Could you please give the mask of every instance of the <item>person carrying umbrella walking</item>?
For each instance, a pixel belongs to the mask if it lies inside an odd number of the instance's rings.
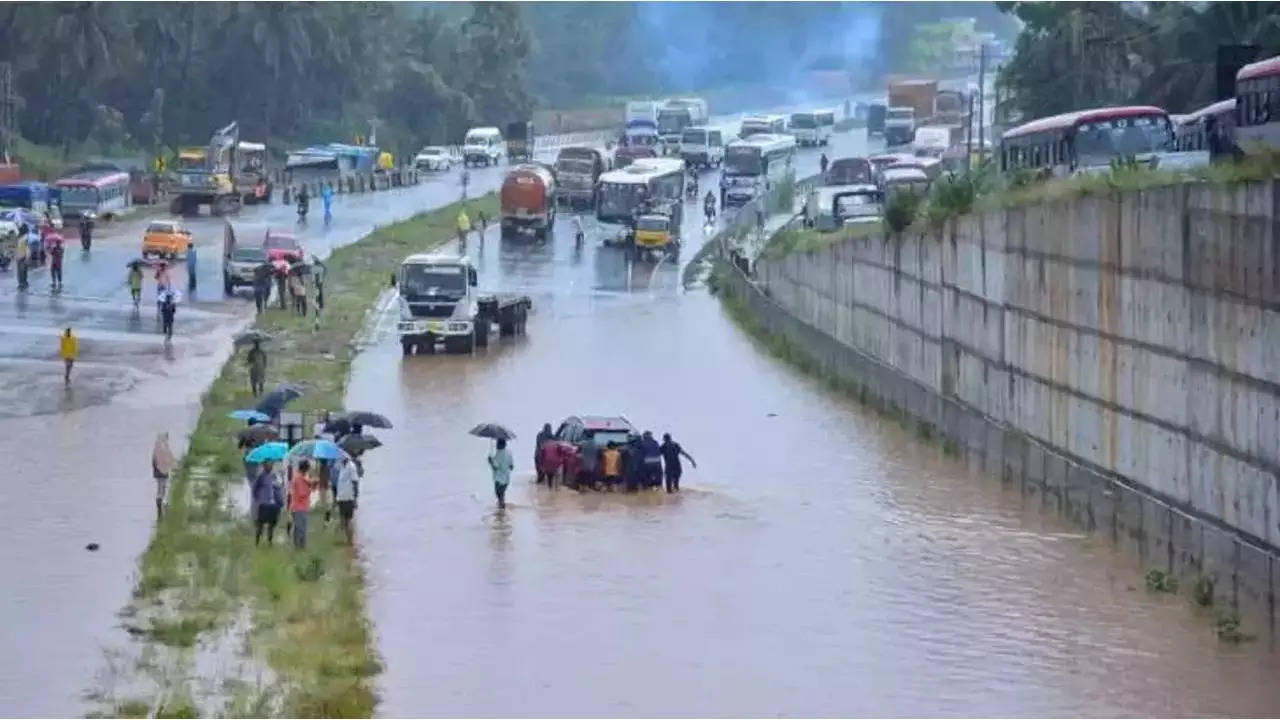
[[[275,275],[278,300],[280,309],[287,310],[286,299],[286,283],[288,276],[288,263],[281,261],[275,265],[274,273]]]
[[[505,439],[497,439],[494,452],[489,455],[488,460],[492,473],[494,491],[497,499],[499,509],[505,509],[505,493],[510,482],[510,476],[513,469],[513,460]]]
[[[175,462],[174,456],[169,446],[168,435],[167,431],[158,434],[154,447],[152,459],[153,475],[156,485],[155,503],[157,516],[157,521],[162,520],[164,503],[167,492],[168,484]]]
[[[274,531],[278,522],[279,514],[283,501],[283,490],[271,461],[264,461],[255,479],[252,487],[253,501],[255,508],[254,520],[255,524],[255,546],[259,544],[264,528],[266,531],[268,545],[273,544]]]
[[[64,362],[64,383],[69,385],[72,368],[78,356],[78,339],[73,333],[71,328],[67,327],[60,339],[60,355]]]
[[[172,290],[167,289],[161,294],[160,313],[162,324],[162,331],[165,336],[166,342],[171,340],[173,333],[174,322],[176,314],[176,299]]]
[[[271,291],[272,279],[272,266],[265,264],[256,267],[253,284],[253,290],[256,310],[259,315],[265,310],[268,303]]]
[[[260,397],[264,390],[265,376],[268,358],[259,341],[255,340],[246,357],[251,387],[251,392],[254,397]]]
[[[142,262],[130,263],[127,280],[134,307],[137,308],[140,304],[143,281]]]
[[[50,241],[49,246],[51,289],[55,291],[61,291],[63,287],[63,264],[64,250],[60,235],[56,241]]]

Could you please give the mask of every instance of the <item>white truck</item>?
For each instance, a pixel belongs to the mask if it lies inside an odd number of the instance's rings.
[[[703,125],[708,121],[709,116],[707,102],[701,98],[675,98],[667,101],[659,108],[657,118],[657,128],[662,144],[664,154],[679,154],[683,132],[685,128]]]
[[[437,344],[442,344],[447,352],[472,352],[476,347],[486,347],[495,324],[501,337],[523,334],[532,303],[528,296],[505,294],[481,294],[476,291],[477,271],[468,258],[459,254],[411,254],[401,264],[396,280],[399,315],[397,330],[404,355],[434,353]]]
[[[913,142],[916,128],[916,115],[913,107],[903,106],[888,107],[885,119],[885,127],[884,134],[886,145],[890,147],[909,144]]]

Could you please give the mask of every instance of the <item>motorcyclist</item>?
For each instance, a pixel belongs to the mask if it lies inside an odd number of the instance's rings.
[[[300,220],[305,218],[309,208],[309,196],[305,184],[297,194],[297,212]]]

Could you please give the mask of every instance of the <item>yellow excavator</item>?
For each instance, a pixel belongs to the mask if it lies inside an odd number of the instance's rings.
[[[208,204],[214,216],[232,214],[239,211],[242,203],[242,197],[236,186],[236,156],[239,139],[239,130],[236,121],[215,132],[202,156],[199,148],[189,148],[180,152],[178,166],[173,173],[169,187],[171,213],[184,215],[199,213],[199,205]]]

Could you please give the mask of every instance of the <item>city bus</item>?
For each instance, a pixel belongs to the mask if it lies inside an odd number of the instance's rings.
[[[81,217],[90,212],[97,217],[109,217],[125,212],[132,204],[129,173],[117,170],[86,170],[56,181],[55,185],[60,192],[63,217]]]
[[[1280,146],[1280,55],[1246,65],[1237,72],[1236,79],[1235,142],[1246,154]]]
[[[1000,168],[1006,172],[1019,169],[1046,170],[1059,178],[1079,173],[1109,170],[1113,160],[1130,159],[1156,167],[1182,169],[1206,165],[1210,159],[1207,151],[1178,152],[1175,148],[1173,127],[1168,115],[1163,109],[1152,106],[1125,106],[1076,111],[1034,120],[1006,131],[1000,142]]]
[[[828,145],[834,129],[835,119],[835,110],[819,110],[793,113],[790,117],[789,127],[798,144],[811,146]]]
[[[1175,124],[1175,147],[1180,151],[1208,151],[1212,154],[1223,152],[1229,145],[1235,133],[1236,98],[1229,98],[1210,105],[1178,118]]]
[[[794,161],[796,149],[796,139],[789,135],[761,134],[737,140],[729,144],[726,150],[720,184],[721,206],[738,206],[743,205],[762,195],[776,182],[788,176],[794,176]]]
[[[683,202],[686,169],[682,159],[654,157],[650,158],[638,158],[625,167],[607,172],[600,176],[597,209],[597,220],[602,223],[632,226],[638,213],[647,205],[656,206],[672,203],[678,205]]]

